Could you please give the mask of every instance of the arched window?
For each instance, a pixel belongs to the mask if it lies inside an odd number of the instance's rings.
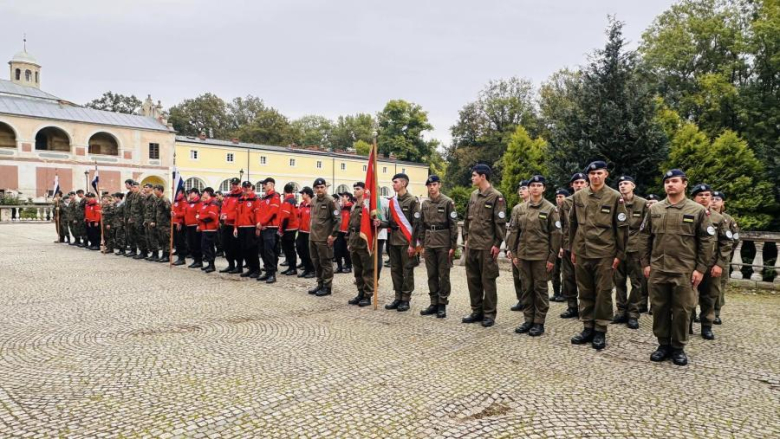
[[[390,195],[390,189],[387,187],[381,187],[380,190],[380,196],[385,197],[389,197]]]
[[[28,69],[28,70],[25,71],[25,79],[27,82],[31,82],[32,80],[32,71]]]
[[[66,132],[59,128],[55,127],[47,127],[40,130],[36,135],[35,140],[36,143],[35,150],[70,152],[70,141]]]
[[[205,183],[200,179],[196,177],[190,177],[192,178],[188,178],[185,182],[185,190],[189,190],[193,188],[195,188],[201,191],[205,188]]]
[[[15,71],[15,78],[17,81],[21,79],[21,69],[17,68]]]
[[[117,140],[113,135],[104,132],[100,132],[93,135],[89,140],[89,154],[110,155],[119,156],[119,148]]]
[[[226,179],[220,183],[219,188],[218,190],[224,193],[229,193],[230,191],[230,179]]]
[[[14,130],[8,125],[4,123],[0,122],[0,148],[17,148],[16,137]]]
[[[350,187],[344,184],[342,184],[337,187],[337,191],[335,192],[339,193],[350,192]]]
[[[36,84],[39,83],[39,72],[36,71],[35,74],[35,82]]]
[[[255,184],[255,189],[258,193],[262,191],[262,181],[257,181]]]

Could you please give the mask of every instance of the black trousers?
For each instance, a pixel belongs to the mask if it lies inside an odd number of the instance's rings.
[[[387,240],[383,239],[381,240],[377,240],[377,255],[378,259],[377,270],[377,278],[378,280],[381,276],[381,271],[384,264],[383,257],[383,252],[386,241]]]
[[[278,260],[277,245],[278,247],[278,229],[273,228],[262,229],[261,235],[262,241],[262,253],[261,251],[265,272],[270,275],[275,274],[277,270]]]
[[[238,234],[237,241],[246,266],[249,272],[255,272],[259,271],[258,246],[258,238],[255,234],[256,229],[253,225],[249,227],[242,227],[238,228]]]
[[[187,241],[189,249],[190,254],[196,262],[202,262],[201,239],[201,232],[197,231],[197,226],[193,225],[186,227],[186,231]]]
[[[223,225],[220,232],[221,233],[223,248],[225,253],[225,257],[231,267],[236,266],[241,268],[241,262],[243,258],[238,243],[238,239],[233,236],[234,227],[229,225]]]
[[[295,245],[296,247],[296,231],[285,231],[281,238],[281,246],[288,264],[288,269],[295,269],[297,265],[297,259]]]
[[[334,254],[336,262],[339,268],[343,267],[342,266],[342,260],[345,267],[351,267],[352,263],[347,244],[346,236],[346,232],[338,232],[334,245]]]
[[[87,238],[89,242],[89,246],[94,247],[100,247],[100,223],[86,223]]]
[[[296,245],[298,256],[301,260],[305,272],[314,272],[314,267],[310,256],[309,249],[309,233],[305,233],[299,231],[297,235],[296,241]]]
[[[212,231],[207,231],[201,232],[201,248],[203,255],[203,260],[209,263],[213,263],[215,259],[215,247],[217,236],[219,232],[216,230]]]
[[[178,225],[174,225],[174,245],[178,258],[183,259],[187,256],[186,233],[186,227],[182,226],[182,230],[177,230]]]

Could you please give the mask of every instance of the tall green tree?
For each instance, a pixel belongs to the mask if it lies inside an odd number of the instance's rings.
[[[267,108],[263,100],[257,97],[248,94],[245,98],[237,97],[227,104],[227,110],[229,121],[229,127],[232,133],[233,133],[243,126],[248,124],[255,119],[257,114],[267,110]]]
[[[137,114],[141,108],[142,102],[134,95],[129,96],[108,91],[99,98],[91,101],[86,104],[85,107],[94,109],[126,114]]]
[[[548,174],[547,160],[548,154],[548,146],[546,141],[541,138],[532,139],[524,127],[518,126],[509,140],[507,150],[502,159],[503,163],[503,174],[499,188],[506,198],[508,207],[514,206],[518,201],[517,189],[519,182],[538,174],[544,176]]]
[[[226,102],[212,93],[206,93],[193,99],[188,99],[170,108],[168,120],[179,134],[191,136],[196,136],[203,132],[219,139],[227,139],[231,129]]]
[[[408,161],[419,162],[430,153],[430,145],[423,139],[423,133],[432,130],[433,126],[429,123],[427,114],[420,105],[401,100],[390,100],[377,116],[379,130],[378,143],[379,152],[386,157],[393,153],[399,159]]]
[[[333,129],[333,122],[323,116],[311,115],[307,115],[295,120],[291,123],[291,127],[293,134],[293,140],[297,145],[308,146],[320,146],[331,150],[331,133]]]
[[[275,109],[269,107],[256,113],[250,122],[239,127],[234,133],[238,138],[245,142],[269,145],[282,146],[288,146],[293,142],[294,134],[291,125],[288,119]]]
[[[565,97],[572,102],[564,106],[543,102],[542,107],[556,107],[556,112],[549,112],[544,122],[549,132],[550,154],[550,172],[556,185],[566,183],[572,173],[581,171],[590,161],[600,158],[606,159],[611,165],[611,173],[615,176],[622,174],[631,175],[636,179],[638,190],[641,194],[659,173],[659,165],[668,155],[668,140],[656,118],[656,103],[653,90],[648,84],[635,52],[626,50],[622,33],[623,23],[612,19],[607,32],[608,39],[604,48],[596,51],[588,64],[581,71],[577,85],[571,87],[577,92]],[[561,94],[551,93],[557,98]]]
[[[330,142],[333,148],[342,149],[346,149],[352,146],[356,141],[361,141],[371,144],[373,141],[375,132],[377,131],[377,124],[376,119],[370,114],[362,113],[358,113],[354,115],[339,116],[333,125],[330,137]]]

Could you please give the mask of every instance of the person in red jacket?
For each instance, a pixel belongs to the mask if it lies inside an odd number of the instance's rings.
[[[299,266],[303,271],[297,276],[303,278],[315,278],[315,270],[309,252],[309,236],[311,224],[311,201],[314,194],[313,190],[309,187],[304,187],[300,192],[302,200],[298,208],[298,232],[296,240],[296,247],[298,256],[301,260],[301,265]]]
[[[238,201],[242,194],[242,190],[240,186],[240,180],[234,177],[230,181],[230,192],[224,195],[220,212],[220,219],[223,223],[222,232],[222,239],[225,256],[229,266],[219,272],[223,273],[241,273],[241,269],[243,258],[237,240],[233,235],[237,212]]]
[[[288,265],[288,269],[282,272],[283,275],[297,275],[297,260],[295,246],[295,240],[299,225],[297,202],[294,193],[294,187],[292,183],[289,183],[284,186],[284,200],[281,204],[279,216],[279,233],[281,236],[281,245]]]
[[[255,194],[254,187],[251,182],[246,181],[242,183],[243,193],[238,202],[236,209],[236,217],[233,235],[237,240],[247,271],[243,273],[240,265],[236,267],[238,271],[233,271],[230,273],[240,273],[241,277],[257,278],[259,275],[259,263],[257,246],[258,238],[260,234],[259,221],[259,201]]]
[[[348,232],[348,227],[351,209],[355,200],[352,194],[348,192],[341,193],[341,221],[338,234],[334,246],[334,253],[337,265],[336,273],[352,273],[352,264],[348,249],[346,236]]]
[[[95,194],[91,192],[86,195],[85,216],[85,221],[88,241],[89,241],[89,250],[100,250],[100,229],[102,213],[101,205],[97,201]]]
[[[200,208],[196,216],[198,226],[198,230],[201,234],[201,248],[204,260],[208,264],[201,268],[204,272],[209,273],[215,271],[215,267],[214,263],[216,254],[215,244],[219,226],[219,207],[214,197],[214,190],[210,187],[206,187],[203,191]]]
[[[276,282],[276,275],[278,260],[278,256],[276,252],[279,238],[278,233],[280,213],[281,199],[280,195],[275,191],[275,180],[270,177],[264,180],[265,195],[262,200],[259,221],[261,227],[262,251],[262,257],[264,265],[264,274],[256,279],[259,281],[264,281],[269,284]]]
[[[171,220],[174,224],[173,233],[174,231],[174,245],[177,257],[177,260],[172,264],[176,266],[183,265],[187,262],[186,261],[187,246],[186,245],[186,230],[184,226],[184,220],[187,204],[185,198],[184,192],[178,192],[172,205]]]
[[[201,240],[201,233],[198,229],[197,215],[200,210],[201,205],[200,192],[196,187],[189,190],[189,196],[185,208],[184,222],[186,229],[187,242],[190,254],[195,261],[187,267],[191,268],[199,268],[203,267],[202,261]]]

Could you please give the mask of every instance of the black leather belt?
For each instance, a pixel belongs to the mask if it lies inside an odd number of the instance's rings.
[[[424,228],[427,230],[429,230],[434,231],[448,229],[449,227],[449,225],[445,225],[441,224],[435,225],[429,225]]]

